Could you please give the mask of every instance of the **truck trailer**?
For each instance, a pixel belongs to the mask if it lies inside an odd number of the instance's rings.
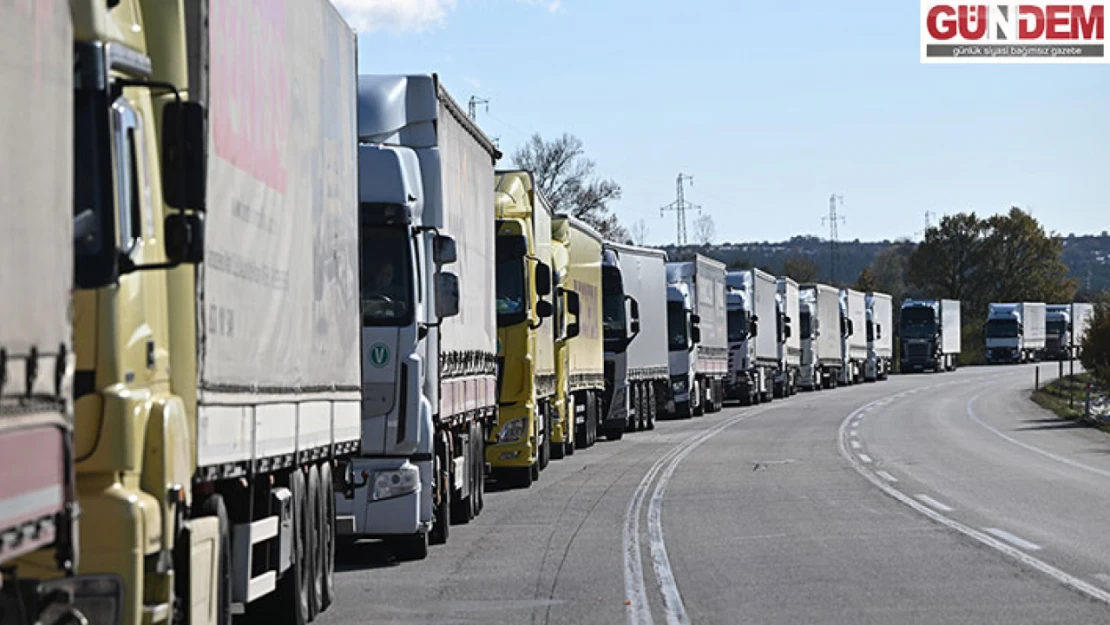
[[[0,21],[0,86],[10,96],[24,98],[34,106],[4,106],[0,118],[0,286],[0,455],[0,623],[24,625],[72,622],[118,623],[123,582],[115,575],[74,577],[79,567],[77,527],[79,513],[74,470],[73,406],[74,352],[71,300],[74,277],[74,240],[89,233],[80,198],[74,191],[74,124],[73,27],[68,0],[8,4]]]
[[[91,227],[76,243],[75,344],[75,443],[82,571],[114,573],[123,580],[123,624],[167,622],[228,623],[233,612],[275,623],[310,622],[334,600],[334,462],[360,449],[360,405],[356,138],[356,45],[354,33],[327,0],[262,5],[235,1],[73,0],[77,195]]]
[[[799,288],[802,347],[801,386],[809,390],[819,390],[823,388],[836,388],[843,362],[840,332],[840,306],[839,291],[834,287],[822,284],[802,284]]]
[[[496,256],[495,294],[497,317],[497,349],[499,410],[496,425],[489,434],[485,453],[495,478],[522,487],[530,487],[550,457],[550,430],[555,415],[556,385],[555,346],[557,321],[565,312],[556,309],[561,299],[553,288],[552,253],[552,212],[536,186],[533,173],[514,169],[495,174]],[[481,293],[470,297],[485,297]]]
[[[666,253],[656,249],[638,247],[606,241],[603,259],[603,306],[605,341],[606,391],[611,412],[626,410],[628,431],[654,429],[659,401],[664,397],[669,376],[667,345]]]
[[[748,270],[727,272],[729,346],[726,397],[739,400],[743,406],[773,400],[775,373],[779,366],[779,342],[776,331],[779,322],[777,307],[778,289],[776,277],[754,268]]]
[[[841,324],[840,322],[842,364],[839,383],[845,385],[851,385],[863,381],[864,370],[868,352],[865,328],[866,324],[866,301],[864,293],[851,289],[841,289],[839,294],[841,314]]]
[[[990,303],[985,328],[986,360],[990,364],[1005,363],[1018,363],[1042,360],[1046,344],[1046,307],[1045,303],[1023,302],[1021,303]]]
[[[1083,339],[1093,319],[1094,311],[1093,303],[1071,303],[1073,304],[1046,305],[1046,340],[1045,359],[1065,360],[1078,358]]]
[[[789,277],[779,277],[777,281],[777,313],[778,365],[775,372],[774,389],[776,397],[786,397],[797,393],[799,373],[801,362],[801,336],[797,330],[800,303],[798,283]]]
[[[485,473],[484,440],[497,414],[496,320],[493,297],[460,298],[459,293],[493,293],[494,283],[494,232],[493,167],[500,154],[447,93],[435,75],[389,76],[365,75],[358,78],[359,241],[361,252],[361,328],[362,437],[358,454],[343,464],[344,488],[335,497],[339,534],[345,543],[363,537],[382,537],[402,560],[426,557],[429,543],[446,543],[451,523],[468,523],[481,509]]]
[[[720,410],[723,405],[724,378],[728,371],[727,317],[725,298],[725,264],[697,254],[693,261],[666,263],[669,368],[670,382],[666,404],[669,413],[682,417],[697,416]]]
[[[889,294],[874,292],[870,292],[866,294],[867,327],[866,332],[868,353],[864,373],[864,381],[874,381],[886,379],[890,371],[893,354],[893,320],[892,299]]]
[[[956,300],[907,300],[902,303],[899,322],[900,350],[900,369],[902,373],[929,370],[936,372],[956,370],[961,349],[961,331],[960,302]]]

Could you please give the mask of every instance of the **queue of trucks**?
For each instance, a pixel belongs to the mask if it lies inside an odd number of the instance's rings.
[[[887,378],[894,357],[891,296],[792,281],[757,269],[734,271],[706,256],[671,262],[663,251],[610,241],[576,217],[554,212],[531,171],[495,169],[502,154],[433,75],[357,75],[355,34],[328,0],[257,4],[232,0],[47,0],[16,4],[0,23],[1,86],[32,90],[36,107],[4,108],[0,251],[0,455],[7,470],[0,478],[0,623],[228,624],[234,615],[267,623],[310,623],[335,601],[335,551],[364,538],[382,539],[399,559],[419,559],[483,511],[487,479],[527,488],[556,460],[628,432],[653,429],[661,416],[693,417],[721,410],[727,398],[751,405],[807,391]],[[900,309],[901,368],[953,369],[960,350],[959,301],[906,301]],[[1049,333],[1056,351],[1073,352],[1091,312],[1078,304],[1051,310]],[[1001,329],[1028,324],[1031,307],[991,308]]]

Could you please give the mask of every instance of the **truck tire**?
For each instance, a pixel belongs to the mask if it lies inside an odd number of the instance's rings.
[[[471,490],[464,496],[460,494],[452,499],[453,505],[451,512],[451,523],[457,525],[466,525],[476,516],[475,505],[476,498],[474,490],[476,483],[474,447],[474,428],[472,423],[467,432],[467,449],[465,453],[465,470],[468,476],[467,481],[471,486]]]
[[[605,433],[607,440],[612,441],[618,441],[622,439],[624,434],[624,429],[619,427],[613,428],[608,428]]]
[[[322,488],[318,466],[309,466],[307,477],[307,489],[308,505],[306,509],[306,517],[309,522],[309,548],[308,553],[311,569],[309,580],[310,621],[323,611],[323,552],[322,548],[324,543],[323,534],[324,530],[320,520],[323,514],[321,507],[321,492]]]
[[[543,413],[544,427],[543,442],[540,449],[540,459],[541,457],[540,469],[545,470],[550,463],[551,457],[551,446],[552,448],[551,438],[553,419],[552,414],[553,412],[551,404],[545,404]]]
[[[481,513],[481,486],[484,479],[484,454],[481,445],[481,427],[476,423],[472,423],[470,427],[471,434],[469,448],[469,454],[471,470],[471,487],[468,498],[471,504],[471,518],[475,518]]]
[[[691,416],[698,417],[705,415],[705,394],[702,382],[696,379],[690,394],[690,408]],[[695,403],[695,397],[697,401]]]
[[[647,399],[645,403],[647,411],[647,419],[646,430],[654,430],[658,407],[657,400],[655,393],[655,388],[653,384],[649,384],[647,387]]]
[[[252,605],[251,616],[257,614],[259,618],[253,620],[258,623],[278,623],[284,625],[306,625],[310,619],[310,590],[312,575],[309,553],[308,536],[308,502],[306,478],[300,467],[295,467],[288,476],[288,487],[290,491],[293,508],[292,565],[279,580],[275,591]]]
[[[447,446],[442,436],[436,446],[436,450],[434,466],[434,474],[436,481],[436,488],[440,489],[441,493],[439,505],[435,506],[433,517],[433,526],[428,535],[428,542],[435,545],[444,544],[448,541],[450,532],[450,522],[452,501],[451,494],[450,464],[447,460]]]
[[[319,549],[323,556],[322,561],[322,573],[323,595],[321,611],[327,610],[335,600],[335,586],[334,577],[336,542],[335,523],[335,500],[332,469],[330,462],[325,462],[320,465],[320,472],[322,507],[321,531],[324,538],[323,544]]]

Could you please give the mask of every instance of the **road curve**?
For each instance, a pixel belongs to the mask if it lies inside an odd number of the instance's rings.
[[[1097,491],[1095,475],[1003,439],[999,433],[1094,468],[1105,468],[1110,456],[1074,456],[1083,443],[1024,439],[997,416],[1018,407],[1036,413],[1018,391],[1032,380],[1032,369],[971,369],[938,375],[896,376],[886,382],[800,395],[754,408],[736,408],[688,421],[661,422],[654,432],[636,433],[554,463],[531,489],[490,493],[484,513],[469,525],[452,527],[449,545],[434,548],[426,561],[396,564],[376,543],[363,543],[341,557],[342,570],[337,573],[338,600],[318,623],[845,623],[1101,623],[1110,619],[1110,606],[988,542],[1024,551],[982,528],[1000,530],[1041,548],[1028,554],[1098,589],[1098,561],[1107,562],[1104,540],[1090,537],[1104,524],[1089,516],[1066,518],[1066,505],[1085,515],[1106,507],[1105,489],[1081,506],[1078,493]],[[914,496],[925,495],[988,539],[986,543],[928,515],[945,515]],[[1054,518],[1074,536],[1055,541],[1036,530]],[[1093,450],[1100,439],[1073,431],[1038,430],[1082,439]],[[910,494],[906,503],[882,488],[883,484]],[[1021,479],[1043,484],[1024,490],[1012,472],[1021,470]],[[997,432],[974,421],[965,408],[969,400],[974,415]]]

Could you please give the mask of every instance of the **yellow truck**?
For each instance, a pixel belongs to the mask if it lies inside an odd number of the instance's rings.
[[[75,354],[75,447],[82,572],[115,574],[123,581],[122,623],[230,623],[232,612],[270,623],[306,623],[333,601],[334,532],[333,463],[360,447],[360,406],[355,86],[356,36],[327,0],[252,2],[225,0],[72,0],[76,167]]]
[[[566,334],[566,357],[558,361],[560,365],[560,384],[564,384],[568,399],[568,412],[574,416],[574,443],[579,449],[592,446],[598,438],[604,390],[604,357],[602,323],[602,254],[603,240],[600,234],[586,223],[571,216],[560,215],[555,218],[553,228],[567,240],[568,261],[565,277],[559,286],[572,294],[567,308],[568,320]],[[604,433],[615,440],[624,434],[623,422],[620,427]]]
[[[532,173],[525,171],[502,171],[495,174],[496,296],[498,347],[497,357],[499,405],[498,421],[487,439],[486,459],[495,478],[527,488],[537,479],[550,458],[550,435],[556,399],[556,382],[554,356],[555,323],[551,320],[555,311],[549,298],[552,294],[552,270],[551,211],[536,185]]]

